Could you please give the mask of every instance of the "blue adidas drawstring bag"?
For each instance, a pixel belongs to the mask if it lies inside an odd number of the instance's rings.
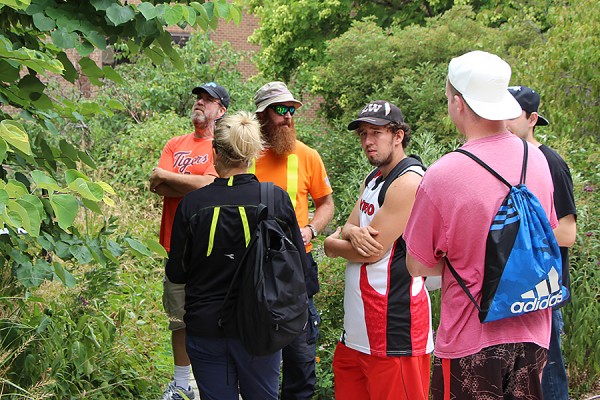
[[[462,288],[479,311],[479,318],[482,323],[494,321],[552,307],[569,297],[569,292],[562,284],[562,262],[560,250],[545,212],[536,196],[525,185],[528,150],[527,144],[524,140],[524,154],[522,171],[519,185],[513,186],[490,167],[470,152],[460,149],[454,151],[468,156],[492,174],[509,188],[509,192],[499,209],[490,227],[486,244],[484,279],[480,303],[476,301],[459,275],[447,259],[450,270]]]

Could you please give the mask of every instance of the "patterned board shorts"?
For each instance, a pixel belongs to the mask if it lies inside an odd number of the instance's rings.
[[[433,400],[501,400],[505,399],[524,400],[542,400],[541,377],[547,354],[547,350],[532,343],[512,343],[488,347],[475,354],[456,359],[442,359],[435,357],[433,371],[432,390]]]

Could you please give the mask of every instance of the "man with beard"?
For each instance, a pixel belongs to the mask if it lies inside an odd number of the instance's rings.
[[[293,114],[303,104],[295,99],[283,82],[270,82],[261,87],[254,96],[257,116],[262,126],[262,134],[268,148],[250,169],[260,181],[270,181],[286,190],[292,200],[306,250],[309,272],[305,278],[309,300],[309,318],[306,334],[302,334],[293,342],[282,350],[283,368],[281,399],[312,399],[316,381],[315,364],[319,317],[313,302],[313,296],[319,291],[318,274],[318,267],[312,256],[312,241],[327,225],[333,216],[334,210],[332,191],[324,165],[318,152],[296,139]],[[313,217],[309,221],[309,194],[315,206]]]
[[[344,329],[334,354],[333,365],[336,399],[388,399],[427,400],[429,388],[430,354],[433,350],[430,301],[423,277],[410,277],[406,265],[406,247],[402,235],[413,206],[416,191],[424,173],[423,165],[407,157],[404,150],[410,141],[410,128],[404,121],[400,109],[387,101],[377,100],[366,105],[348,126],[348,130],[355,130],[367,159],[376,169],[368,175],[361,187],[360,195],[345,225],[325,240],[325,251],[328,257],[344,257],[348,262],[345,273],[344,312]]]
[[[216,120],[224,115],[229,104],[230,96],[225,88],[213,82],[209,82],[192,90],[197,97],[192,109],[191,117],[194,128],[193,133],[175,137],[169,140],[163,150],[157,167],[153,169],[150,178],[150,191],[164,197],[160,234],[160,242],[166,250],[170,251],[171,230],[177,206],[185,194],[212,183],[217,174],[213,164],[212,142]],[[194,393],[188,384],[191,368],[185,345],[185,325],[183,321],[185,297],[185,284],[173,284],[165,277],[163,281],[163,304],[169,319],[169,328],[172,333],[172,344],[174,360],[174,379],[169,384],[160,400],[183,399],[194,399]]]

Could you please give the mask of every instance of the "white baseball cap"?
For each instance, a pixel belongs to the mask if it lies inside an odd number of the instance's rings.
[[[457,91],[461,94],[465,101],[478,116],[488,120],[505,120],[517,118],[521,115],[522,111],[519,104],[507,89],[511,76],[511,66],[496,55],[482,51],[473,51],[452,59],[449,64],[448,71],[448,80]]]

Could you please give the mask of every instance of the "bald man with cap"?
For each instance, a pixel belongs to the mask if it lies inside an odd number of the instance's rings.
[[[153,169],[149,182],[150,191],[164,198],[159,241],[166,250],[170,251],[171,232],[176,209],[184,195],[213,182],[217,174],[213,164],[212,140],[216,121],[224,115],[229,105],[230,97],[226,89],[213,81],[192,89],[192,94],[198,96],[191,110],[191,118],[195,132],[173,138],[168,141],[163,150],[157,167]],[[183,321],[185,298],[185,285],[171,283],[165,275],[163,282],[163,305],[168,316],[174,360],[174,379],[169,383],[160,400],[194,399],[194,392],[188,384],[191,370],[190,361],[185,348],[185,325]]]
[[[432,388],[433,400],[453,398],[464,400],[474,399],[542,399],[540,379],[550,341],[551,309],[546,309],[485,323],[480,323],[478,310],[457,282],[446,263],[447,258],[475,299],[481,299],[488,232],[495,215],[507,194],[507,186],[463,153],[451,152],[440,159],[429,168],[417,191],[415,203],[404,234],[407,247],[407,266],[412,276],[442,275],[441,315],[435,343]],[[446,91],[448,114],[466,142],[461,148],[475,155],[513,185],[520,183],[524,153],[524,142],[506,129],[505,120],[516,118],[521,115],[521,107],[508,90],[511,73],[511,67],[498,56],[482,51],[474,51],[452,59],[449,64]],[[532,145],[528,144],[527,187],[537,197],[553,228],[558,225],[553,203],[551,175],[545,157]]]

